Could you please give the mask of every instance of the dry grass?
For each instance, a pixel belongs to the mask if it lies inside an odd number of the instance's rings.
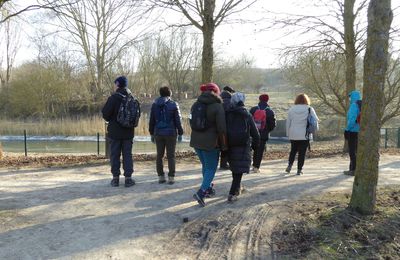
[[[21,121],[5,119],[0,120],[0,135],[23,135],[25,129],[28,135],[32,136],[36,135],[53,136],[61,135],[62,136],[94,136],[98,133],[104,135],[106,126],[105,122],[99,115],[87,118],[73,119],[69,118],[63,119],[43,120],[39,121],[29,120]],[[139,121],[139,125],[135,130],[135,135],[148,135],[148,116],[144,113]],[[190,134],[190,127],[188,119],[186,117],[183,121],[183,126],[185,133],[185,135]]]
[[[351,211],[347,207],[351,194],[344,192],[332,192],[316,197],[308,197],[302,200],[286,205],[291,209],[290,216],[277,226],[272,235],[273,246],[278,258],[299,259],[400,259],[400,247],[399,243],[400,235],[400,216],[399,212],[400,202],[399,186],[379,187],[375,214],[370,216],[363,216]]]

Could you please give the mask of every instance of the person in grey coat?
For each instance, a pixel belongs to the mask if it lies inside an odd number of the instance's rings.
[[[228,150],[227,155],[233,179],[230,191],[228,197],[228,202],[232,202],[237,200],[237,197],[240,193],[241,180],[244,173],[249,173],[252,160],[251,149],[255,150],[258,146],[260,142],[260,136],[252,116],[244,106],[245,96],[243,93],[237,92],[232,95],[231,102],[232,106],[227,112],[226,116],[227,126]]]

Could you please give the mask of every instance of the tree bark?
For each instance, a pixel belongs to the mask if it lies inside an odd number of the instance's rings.
[[[356,65],[355,67],[356,57],[355,39],[354,30],[354,22],[355,18],[354,9],[355,0],[345,0],[344,3],[343,19],[344,25],[344,40],[345,46],[346,68],[346,92],[348,96],[355,89],[356,77]],[[350,100],[346,99],[346,107],[349,108],[349,101]]]
[[[389,32],[393,16],[391,8],[391,0],[371,0],[368,9],[368,19],[367,42],[366,52],[364,60],[364,80],[362,115],[368,115],[368,120],[361,120],[361,130],[359,134],[359,138],[357,158],[357,166],[350,205],[350,208],[355,210],[362,214],[371,214],[374,212],[376,200],[376,191],[379,169],[379,154],[380,134],[381,120],[383,115],[384,101],[384,83],[388,62],[388,50]]]
[[[213,80],[213,59],[214,61],[213,54],[213,44],[214,32],[214,28],[208,28],[203,30],[203,41],[202,62],[202,82],[205,83],[212,82]]]
[[[203,41],[202,64],[202,83],[212,82],[213,78],[213,63],[214,59],[213,54],[213,44],[215,28],[216,24],[214,18],[215,4],[215,0],[204,0],[204,23],[202,27],[203,35]]]

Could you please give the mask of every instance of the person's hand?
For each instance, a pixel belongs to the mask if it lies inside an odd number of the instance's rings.
[[[178,135],[177,141],[179,142],[177,143],[181,143],[183,139],[183,136],[182,135]]]
[[[154,135],[151,135],[151,141],[154,145],[155,141]]]

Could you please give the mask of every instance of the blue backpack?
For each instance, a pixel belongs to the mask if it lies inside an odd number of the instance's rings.
[[[306,134],[306,138],[309,139],[311,134],[313,135],[317,132],[318,128],[318,123],[316,119],[311,113],[311,109],[309,106],[308,111],[307,121]]]
[[[158,129],[164,129],[169,127],[170,123],[167,103],[170,101],[167,101],[167,102],[163,104],[158,106],[158,115],[156,118],[156,122],[155,127]]]

